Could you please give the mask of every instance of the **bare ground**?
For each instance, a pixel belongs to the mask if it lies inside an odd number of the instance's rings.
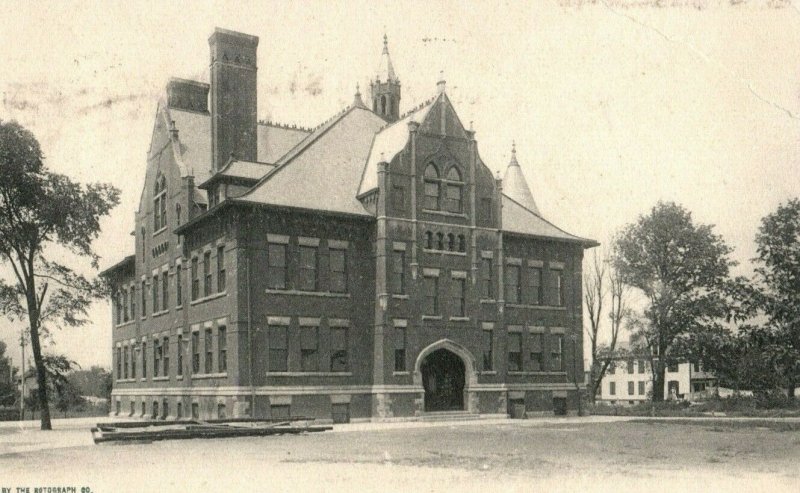
[[[800,491],[800,432],[797,427],[755,423],[750,426],[719,422],[614,421],[570,419],[558,421],[510,421],[453,425],[393,427],[346,425],[329,432],[311,435],[93,445],[87,427],[61,429],[53,432],[0,428],[0,487],[69,486],[88,486],[93,491],[402,491],[437,491],[454,487],[461,491],[731,491]]]

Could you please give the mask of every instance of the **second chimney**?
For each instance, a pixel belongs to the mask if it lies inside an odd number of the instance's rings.
[[[216,29],[209,39],[210,53],[210,93],[212,172],[221,169],[233,155],[240,160],[257,161],[257,55],[258,37],[219,28]]]

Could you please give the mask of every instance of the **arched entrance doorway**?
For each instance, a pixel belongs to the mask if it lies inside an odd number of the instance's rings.
[[[464,390],[465,386],[465,368],[464,361],[456,354],[446,349],[441,348],[431,352],[423,359],[420,365],[420,371],[425,394],[424,399],[424,408],[425,412],[465,410]]]

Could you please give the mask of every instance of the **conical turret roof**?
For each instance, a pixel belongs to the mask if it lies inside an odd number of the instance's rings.
[[[512,154],[510,162],[506,170],[503,180],[503,193],[530,211],[541,217],[541,214],[536,204],[533,196],[516,157],[516,149],[515,144],[512,144]]]

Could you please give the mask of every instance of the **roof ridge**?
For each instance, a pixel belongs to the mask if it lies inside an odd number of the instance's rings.
[[[261,125],[268,126],[290,130],[298,130],[311,133],[310,132],[314,130],[310,127],[306,127],[301,125],[285,123],[278,122],[270,120],[258,120],[258,124]]]
[[[435,102],[438,96],[438,94],[418,104],[410,110],[406,111],[406,112],[399,116],[397,120],[393,122],[388,122],[375,133],[378,134],[391,127],[401,122],[408,117],[416,113],[425,107]]]

